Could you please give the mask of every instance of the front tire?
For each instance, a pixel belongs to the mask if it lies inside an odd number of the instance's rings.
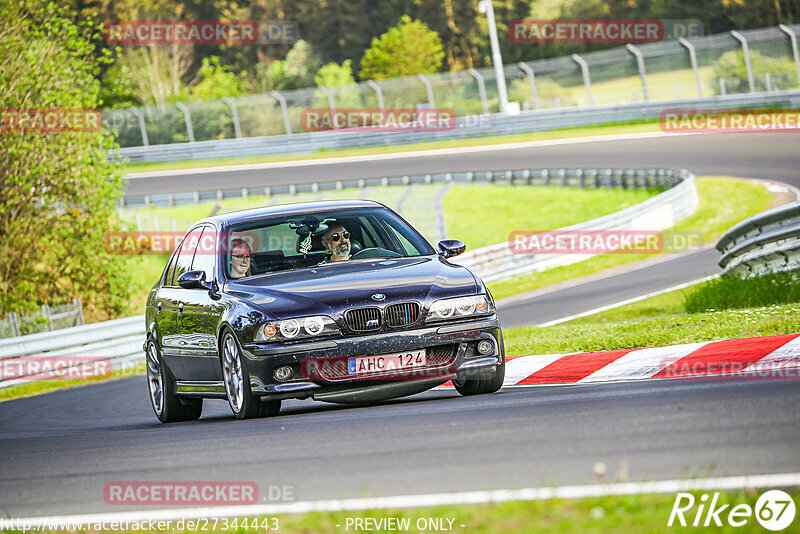
[[[146,369],[151,405],[158,419],[163,423],[194,420],[198,419],[202,413],[202,399],[180,399],[175,395],[176,387],[175,381],[171,374],[164,364],[162,355],[154,339],[150,338],[147,343],[146,360]]]
[[[475,378],[473,379],[453,380],[453,384],[456,390],[463,396],[493,393],[497,391],[502,387],[505,376],[505,363],[504,345],[502,333],[500,331],[499,344],[499,353],[501,358],[501,362],[490,376]]]
[[[248,372],[246,366],[246,360],[239,345],[238,341],[232,331],[226,329],[221,339],[221,350],[223,375],[228,401],[234,415],[237,419],[246,419],[276,415],[280,411],[281,400],[263,402],[260,398],[252,394]]]

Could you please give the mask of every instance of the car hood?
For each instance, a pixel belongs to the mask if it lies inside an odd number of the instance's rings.
[[[313,268],[255,277],[240,281],[228,281],[226,292],[249,301],[277,319],[317,314],[338,315],[348,308],[352,307],[404,301],[425,301],[452,296],[475,294],[478,286],[471,272],[463,267],[448,263],[437,256],[427,257],[358,260],[319,266]],[[380,293],[386,298],[377,301],[372,297]]]

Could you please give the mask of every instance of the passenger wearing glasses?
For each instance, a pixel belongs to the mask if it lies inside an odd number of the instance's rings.
[[[231,241],[230,277],[235,279],[251,276],[251,266],[252,254],[250,246],[246,241],[237,238]]]
[[[327,254],[331,254],[330,262],[335,262],[349,260],[351,256],[351,251],[350,232],[345,229],[341,224],[335,222],[333,223],[328,223],[329,227],[327,231],[323,234],[321,241],[325,248]]]

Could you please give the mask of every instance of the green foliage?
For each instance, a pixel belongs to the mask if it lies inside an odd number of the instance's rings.
[[[800,282],[798,273],[793,272],[746,278],[734,275],[727,275],[711,281],[687,295],[684,304],[684,309],[689,313],[697,313],[709,311],[716,311],[735,308],[748,308],[800,302]]]
[[[413,20],[405,14],[398,24],[378,38],[374,38],[370,47],[365,53],[361,61],[360,78],[365,79],[381,79],[422,74],[434,73],[440,69],[444,55],[442,43],[436,31],[431,31],[425,23],[419,20]]]
[[[276,60],[269,63],[260,63],[255,67],[254,88],[256,92],[262,93],[274,90],[288,90],[314,86],[314,77],[321,65],[321,60],[308,43],[302,39],[297,41],[287,55],[285,60]]]
[[[754,81],[755,91],[766,91],[765,73],[770,73],[772,89],[787,89],[797,86],[796,69],[793,61],[789,59],[777,58],[766,56],[756,51],[750,50],[751,65]],[[725,79],[727,93],[744,93],[749,92],[749,84],[744,56],[742,50],[732,50],[721,55],[713,66],[713,80]],[[713,84],[715,94],[719,94],[720,89],[718,84]]]
[[[206,100],[217,99],[228,96],[235,96],[243,93],[243,84],[242,79],[246,74],[237,75],[228,68],[220,64],[220,59],[215,56],[203,58],[201,67],[197,76],[198,82],[190,88],[190,96],[192,100]]]
[[[350,60],[346,60],[340,65],[333,63],[327,64],[320,68],[314,79],[315,83],[319,86],[334,88],[335,102],[337,108],[352,108],[361,106],[361,101],[357,86],[354,85],[354,80]],[[327,96],[320,90],[314,92],[314,99],[313,103],[314,107],[323,108],[328,108],[328,101]]]
[[[95,318],[115,316],[125,310],[128,294],[128,277],[119,259],[104,250],[103,235],[114,229],[115,204],[122,191],[120,169],[107,161],[106,154],[113,146],[111,136],[104,131],[68,132],[6,131],[0,146],[0,255],[0,316],[12,311],[26,313],[45,303],[60,303],[81,297],[88,316]],[[0,100],[6,109],[32,110],[46,108],[90,110],[98,107],[99,84],[96,79],[99,68],[92,39],[99,37],[92,21],[77,24],[72,21],[74,14],[56,3],[45,0],[0,0]]]

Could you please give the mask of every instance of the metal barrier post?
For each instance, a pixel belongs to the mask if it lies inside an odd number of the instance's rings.
[[[529,84],[530,84],[534,107],[536,110],[541,109],[540,101],[539,99],[535,81],[535,75],[533,69],[524,62],[520,62],[516,65],[528,76]]]
[[[425,75],[421,74],[417,74],[417,78],[424,84],[426,88],[428,101],[428,105],[430,109],[434,109],[435,107],[432,85],[429,79]]]
[[[379,110],[383,115],[384,109],[384,103],[382,91],[381,87],[373,80],[367,80],[366,83],[369,87],[373,89],[376,94],[378,105]]]
[[[633,54],[636,57],[639,73],[641,80],[642,88],[645,102],[649,101],[648,87],[647,86],[645,69],[644,58],[640,51],[632,44],[627,44],[626,46],[627,50]]]
[[[339,129],[336,119],[336,111],[334,97],[333,93],[325,86],[319,86],[320,90],[322,90],[326,95],[328,99],[329,106],[329,110],[331,114],[331,119],[334,130]]]
[[[16,337],[20,336],[19,321],[16,312],[9,312],[9,320],[11,332],[12,337]]]
[[[223,97],[221,101],[230,107],[232,114],[232,118],[234,126],[235,134],[238,139],[242,137],[238,112],[235,102],[231,98],[227,97]]]
[[[484,80],[481,74],[474,68],[469,68],[468,73],[474,78],[475,78],[478,84],[479,92],[482,105],[483,114],[487,114],[489,113]]]
[[[176,102],[176,107],[182,111],[184,115],[185,122],[190,143],[194,143],[195,139],[193,129],[190,113],[188,108],[184,104],[180,102]]]
[[[277,91],[271,91],[270,94],[272,96],[278,101],[281,108],[284,122],[285,130],[285,134],[292,134],[292,131],[288,113],[288,110],[285,98]]]
[[[85,322],[82,308],[82,304],[80,298],[73,298],[73,304],[76,308],[76,314],[75,325],[81,325],[85,324]]]
[[[577,54],[572,54],[571,57],[581,68],[583,78],[588,98],[590,105],[594,105],[594,98],[591,89],[591,83],[589,70],[587,62]]]
[[[684,38],[682,37],[678,39],[680,44],[684,46],[688,50],[690,58],[690,62],[693,70],[699,97],[702,97],[702,86],[699,74],[699,70],[697,62],[696,53],[694,45]]]
[[[785,33],[786,33],[790,40],[794,59],[795,63],[798,83],[798,87],[800,88],[800,55],[798,52],[797,36],[795,32],[790,28],[784,24],[780,24],[779,29]]]
[[[43,304],[41,308],[41,312],[43,317],[47,320],[45,325],[46,331],[52,331],[52,326],[50,316],[50,310],[48,305],[47,304]]]
[[[145,123],[144,116],[140,110],[136,106],[129,109],[133,115],[137,117],[139,126],[141,133],[143,146],[149,146],[149,140],[147,132]]]
[[[741,43],[744,56],[750,91],[751,93],[755,93],[755,88],[748,45],[747,40],[741,34],[734,30],[729,33]]]

